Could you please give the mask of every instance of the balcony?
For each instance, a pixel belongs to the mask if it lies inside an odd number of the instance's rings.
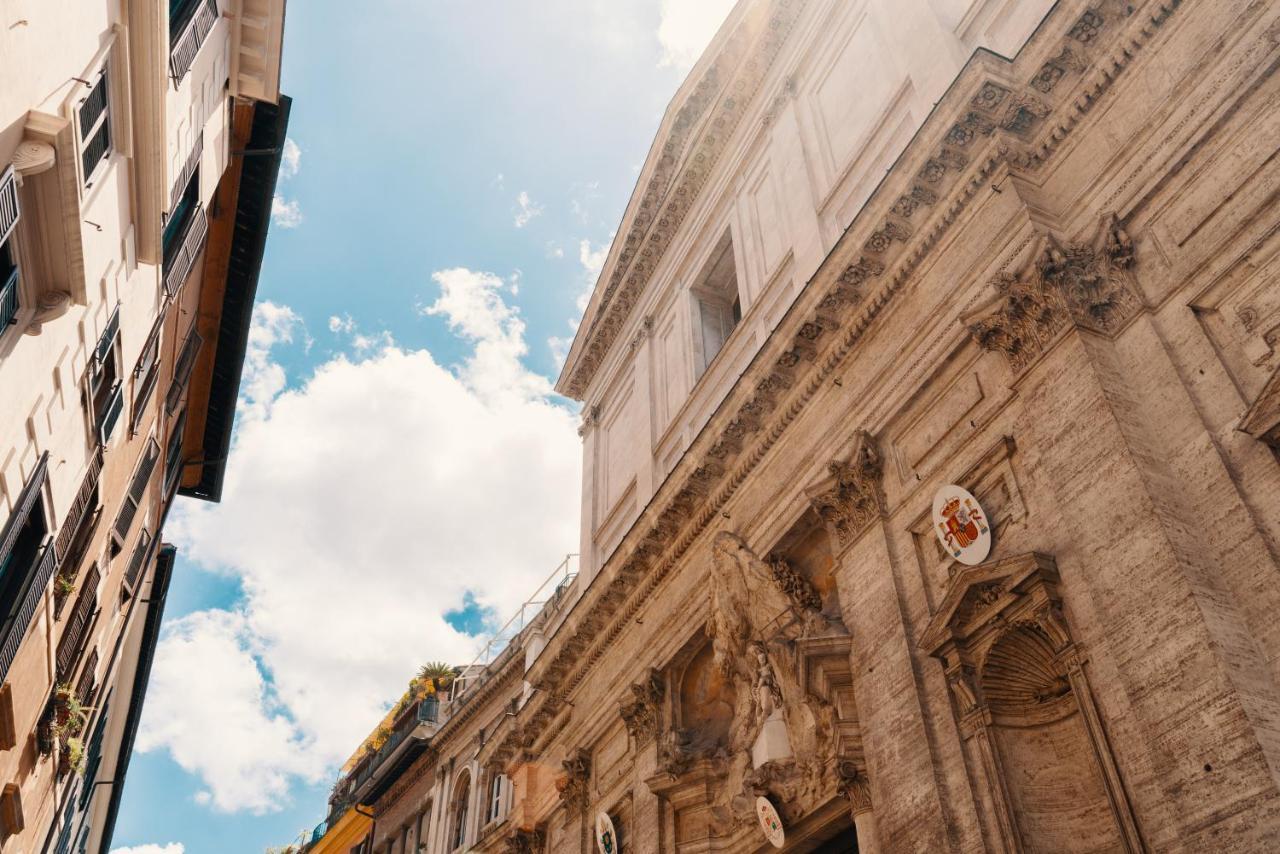
[[[180,84],[194,63],[204,42],[217,23],[218,12],[215,0],[174,0],[170,5],[170,75],[176,88]]]
[[[369,802],[378,794],[382,784],[388,784],[422,752],[431,736],[438,730],[441,722],[441,703],[437,696],[431,695],[409,705],[392,724],[392,733],[377,751],[367,755],[354,767],[341,786],[347,797],[342,800],[354,803]]]

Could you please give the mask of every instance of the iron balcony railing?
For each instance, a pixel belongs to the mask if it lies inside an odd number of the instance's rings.
[[[170,74],[175,86],[179,85],[194,63],[202,45],[218,21],[218,12],[215,0],[201,0],[197,8],[181,29],[171,34],[170,67]]]
[[[203,208],[198,205],[192,209],[179,242],[178,248],[173,254],[172,258],[166,259],[164,265],[164,285],[166,296],[171,299],[176,295],[192,270],[201,251],[208,233],[208,224]]]
[[[4,682],[16,656],[20,645],[39,605],[43,603],[45,591],[57,565],[56,553],[51,538],[43,547],[37,561],[37,568],[23,595],[23,598],[13,622],[8,626],[3,642],[0,646],[0,683]]]
[[[11,326],[17,322],[17,314],[20,306],[19,299],[20,278],[19,268],[15,265],[0,285],[0,336]]]

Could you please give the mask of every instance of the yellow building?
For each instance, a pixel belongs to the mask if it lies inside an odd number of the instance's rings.
[[[332,824],[322,824],[313,835],[313,842],[305,848],[307,854],[350,854],[354,850],[364,851],[363,845],[369,840],[373,826],[372,813],[366,807],[358,805],[349,808]]]

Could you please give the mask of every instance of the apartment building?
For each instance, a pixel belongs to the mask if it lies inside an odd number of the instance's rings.
[[[445,722],[395,721],[397,736],[339,782],[335,803],[372,819],[359,854],[485,852],[927,852],[1268,851],[1280,848],[1280,748],[1273,725],[1280,709],[1280,243],[1279,6],[1245,1],[741,0],[668,109],[556,387],[583,403],[582,569],[543,622],[518,633],[457,698]]]
[[[162,539],[164,520],[177,495],[219,499],[251,310],[291,102],[279,92],[284,0],[77,0],[65,3],[6,2],[0,15],[0,328],[0,611],[0,852],[107,852],[176,554]]]

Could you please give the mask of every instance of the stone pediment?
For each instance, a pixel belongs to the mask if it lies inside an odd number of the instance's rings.
[[[1013,606],[1026,607],[1030,598],[1033,606],[1056,603],[1059,578],[1055,563],[1050,556],[1033,552],[964,568],[951,577],[945,597],[921,638],[920,645],[925,652],[935,656],[950,642],[965,641],[992,624],[994,618]]]

